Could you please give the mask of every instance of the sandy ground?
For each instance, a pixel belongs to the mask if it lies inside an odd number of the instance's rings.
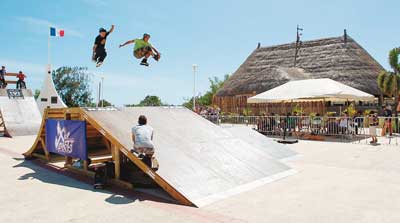
[[[120,194],[106,191],[93,191],[90,185],[42,168],[29,161],[23,161],[19,154],[27,150],[34,139],[32,136],[12,138],[0,138],[0,222],[145,222],[276,222],[317,223],[330,222],[334,223],[343,222],[400,222],[400,146],[371,146],[363,144],[302,141],[299,144],[288,145],[302,155],[296,159],[286,162],[298,171],[298,174],[286,178],[229,198],[199,209],[160,202],[141,196],[127,198]]]

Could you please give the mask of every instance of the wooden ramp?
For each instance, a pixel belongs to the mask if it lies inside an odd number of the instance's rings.
[[[206,120],[187,109],[178,107],[137,107],[129,108],[97,110],[69,109],[58,110],[58,117],[86,120],[88,127],[88,138],[92,132],[98,132],[110,143],[113,159],[116,164],[115,170],[117,180],[119,180],[120,167],[119,162],[121,154],[126,157],[149,176],[162,188],[180,203],[199,207],[276,180],[294,173],[289,167],[275,159],[267,151],[255,147],[224,129]],[[148,124],[154,128],[155,134],[156,155],[161,168],[155,173],[128,151],[132,148],[131,135],[131,129],[137,122],[138,115],[146,115],[148,119]],[[40,148],[44,150],[44,157],[51,160],[50,155],[45,152],[43,127],[36,143],[24,156],[30,156],[35,155],[35,151]],[[50,118],[49,113],[54,112],[54,108],[45,111],[45,118]]]
[[[31,90],[0,89],[0,112],[2,116],[3,123],[5,131],[5,135],[10,137],[14,136],[31,135],[36,135],[39,129],[41,121],[41,116],[35,100],[32,94]]]

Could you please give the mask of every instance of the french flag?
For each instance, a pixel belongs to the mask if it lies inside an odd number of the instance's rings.
[[[62,29],[57,29],[53,27],[50,27],[50,36],[56,36],[63,37],[64,35],[64,30]]]

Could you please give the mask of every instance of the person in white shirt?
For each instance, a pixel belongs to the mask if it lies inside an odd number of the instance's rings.
[[[135,153],[137,153],[139,158],[142,158],[142,161],[149,166],[151,166],[151,160],[154,155],[155,151],[154,152],[153,133],[153,129],[151,126],[147,125],[147,120],[146,116],[142,115],[138,117],[138,125],[134,126],[132,129],[133,151]]]

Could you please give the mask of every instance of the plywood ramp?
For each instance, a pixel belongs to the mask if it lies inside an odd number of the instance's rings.
[[[135,107],[108,111],[100,110],[85,111],[86,118],[99,124],[104,132],[119,142],[124,149],[124,154],[132,147],[131,134],[131,128],[137,124],[138,115],[145,115],[148,119],[148,124],[154,128],[155,132],[154,140],[156,147],[156,155],[161,167],[154,176],[160,177],[159,184],[167,183],[167,186],[160,185],[170,193],[178,193],[188,200],[194,205],[199,207],[253,188],[294,173],[289,167],[275,159],[268,153],[268,149],[262,150],[241,139],[225,129],[213,124],[187,109],[178,107]],[[271,144],[271,147],[280,145]]]
[[[100,135],[111,150],[112,159],[115,164],[115,180],[126,185],[119,177],[121,171],[120,158],[121,153],[149,176],[163,189],[181,204],[200,207],[287,176],[295,172],[289,167],[277,160],[276,157],[289,156],[289,152],[278,144],[270,141],[260,146],[250,142],[248,138],[261,141],[247,131],[243,131],[243,136],[237,132],[233,132],[216,125],[187,109],[179,107],[137,107],[133,108],[109,109],[83,109],[79,108],[57,109],[46,109],[43,115],[43,119],[38,136],[34,144],[24,155],[28,157],[34,156],[50,161],[52,155],[47,151],[45,143],[45,119],[60,119],[83,120],[87,121],[88,143],[93,143]],[[160,165],[159,169],[156,173],[129,151],[132,147],[131,134],[131,128],[136,125],[139,115],[146,115],[149,123],[155,130],[154,141],[156,148],[155,153]],[[278,150],[283,150],[282,154],[277,153]],[[65,159],[70,162],[70,158]],[[247,137],[244,141],[243,137]]]
[[[11,136],[36,135],[39,129],[41,121],[41,115],[38,108],[35,100],[32,94],[31,90],[21,90],[23,97],[19,98],[9,98],[7,91],[7,89],[0,89],[0,111],[4,122],[5,130],[6,135]]]

